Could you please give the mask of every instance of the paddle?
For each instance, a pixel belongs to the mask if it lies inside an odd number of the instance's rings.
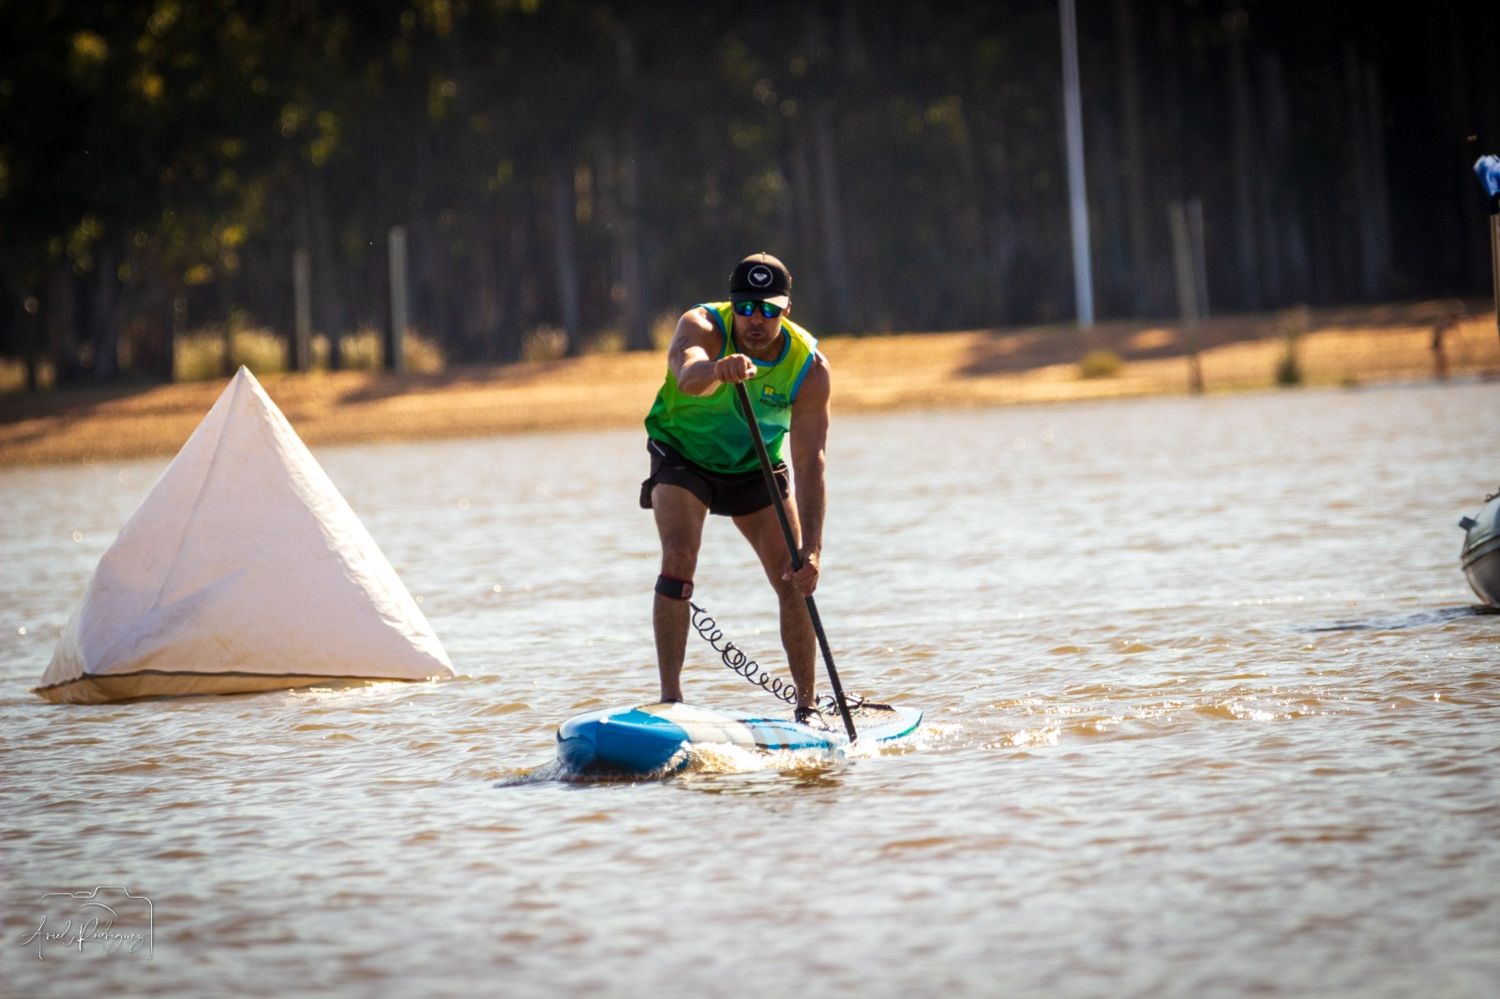
[[[735,387],[759,460],[762,472],[777,513],[794,572],[802,568],[802,562],[765,445],[744,383],[736,382]],[[847,704],[813,597],[809,595],[804,599],[823,656],[834,697],[851,743],[857,739],[857,733]]]

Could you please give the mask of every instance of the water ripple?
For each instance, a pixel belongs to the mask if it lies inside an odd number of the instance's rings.
[[[928,721],[909,745],[834,758],[707,751],[654,778],[578,778],[555,760],[554,725],[575,712],[651,699],[656,683],[648,622],[655,535],[633,499],[641,474],[638,434],[582,434],[320,450],[318,455],[427,610],[461,672],[458,680],[83,707],[52,707],[28,694],[98,556],[160,469],[156,462],[0,472],[10,515],[0,520],[0,560],[11,574],[0,631],[0,711],[6,742],[0,832],[7,926],[33,923],[42,894],[121,882],[156,902],[157,960],[7,961],[6,983],[21,994],[112,993],[214,994],[228,981],[248,994],[472,994],[478,982],[512,995],[758,993],[1185,996],[1253,993],[1488,996],[1500,974],[1498,749],[1500,616],[1476,614],[1458,568],[1455,523],[1492,484],[1500,394],[1478,385],[839,418],[834,429],[821,610],[847,687],[922,706]],[[763,663],[777,662],[776,604],[732,527],[712,521],[695,583],[735,639]],[[684,675],[691,697],[730,707],[768,706],[695,644]]]

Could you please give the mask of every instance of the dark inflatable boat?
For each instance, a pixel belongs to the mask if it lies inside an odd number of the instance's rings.
[[[1500,609],[1500,490],[1488,497],[1475,518],[1463,517],[1458,524],[1467,532],[1461,555],[1461,564],[1470,585],[1480,600],[1491,607]]]

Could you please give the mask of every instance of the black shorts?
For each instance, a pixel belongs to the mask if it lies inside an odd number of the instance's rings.
[[[770,506],[772,502],[761,471],[730,475],[715,473],[693,463],[669,446],[654,439],[648,439],[648,451],[651,457],[650,476],[642,483],[639,502],[642,509],[651,509],[651,493],[656,484],[669,484],[686,489],[706,505],[713,514],[735,517],[751,514]],[[772,469],[783,500],[790,496],[789,477],[785,463],[778,463]]]

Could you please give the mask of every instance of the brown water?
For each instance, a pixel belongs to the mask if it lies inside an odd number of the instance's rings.
[[[1478,615],[1457,563],[1460,518],[1500,484],[1500,386],[1466,384],[837,418],[821,607],[846,687],[924,707],[929,722],[908,749],[833,761],[717,757],[675,778],[637,782],[569,782],[552,762],[554,725],[577,711],[650,699],[656,689],[647,621],[656,550],[649,516],[633,507],[646,459],[640,433],[570,434],[317,452],[424,607],[463,676],[455,682],[84,707],[48,705],[29,694],[96,560],[163,466],[156,462],[0,472],[7,514],[0,523],[0,717],[6,746],[0,808],[4,927],[0,978],[9,994],[770,995],[797,989],[823,994],[1492,996],[1500,979],[1500,616]],[[696,593],[737,642],[768,662],[776,656],[772,601],[737,534],[718,521],[709,530]],[[151,901],[150,951],[34,939],[45,893],[121,885]],[[775,706],[691,645],[688,696],[723,707]]]

